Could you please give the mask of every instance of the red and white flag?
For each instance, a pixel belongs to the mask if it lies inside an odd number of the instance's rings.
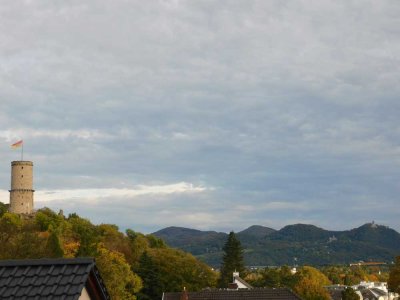
[[[11,145],[12,148],[15,149],[21,147],[23,144],[23,140],[21,140]]]

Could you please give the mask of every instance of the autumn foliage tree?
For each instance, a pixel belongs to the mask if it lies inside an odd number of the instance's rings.
[[[304,266],[294,275],[295,278],[294,282],[293,289],[302,299],[307,300],[330,300],[329,292],[323,287],[331,284],[328,278],[322,273],[318,270],[312,267]]]
[[[100,243],[98,250],[98,255],[96,258],[96,264],[106,285],[108,291],[112,299],[117,300],[135,300],[136,298],[135,294],[142,288],[142,280],[137,274],[133,273],[129,265],[122,254],[116,251],[109,250],[105,248]]]

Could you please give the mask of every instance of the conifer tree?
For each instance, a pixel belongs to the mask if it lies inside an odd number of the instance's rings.
[[[57,234],[54,230],[52,230],[47,241],[47,243],[46,247],[48,252],[48,256],[51,257],[57,258],[58,257],[63,257],[64,253],[62,248],[61,245],[59,238]]]
[[[218,282],[218,286],[222,288],[226,288],[231,281],[232,283],[233,276],[233,272],[238,272],[243,276],[245,270],[244,265],[243,254],[243,250],[240,241],[236,237],[235,232],[230,232],[227,240],[223,248],[224,252],[223,261],[220,272],[220,277]]]
[[[389,274],[388,287],[391,292],[393,292],[400,293],[400,256],[397,256],[395,259],[395,264],[392,268]]]
[[[154,300],[161,299],[163,290],[162,284],[159,271],[156,264],[146,251],[141,255],[139,262],[139,268],[136,273],[142,278],[143,282],[143,287],[141,291],[137,295],[138,300],[145,300],[149,299]]]

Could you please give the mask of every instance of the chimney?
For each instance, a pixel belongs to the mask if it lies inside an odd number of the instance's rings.
[[[189,300],[188,294],[185,286],[184,288],[181,295],[180,300]]]

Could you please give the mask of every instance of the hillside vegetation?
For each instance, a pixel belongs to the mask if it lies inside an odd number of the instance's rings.
[[[301,224],[289,225],[279,230],[261,226],[253,226],[236,234],[244,249],[245,265],[252,266],[294,265],[313,265],[346,264],[361,261],[376,261],[391,262],[400,251],[400,234],[393,229],[372,223],[368,223],[352,230],[342,231],[330,231],[311,225]],[[227,238],[227,234],[213,231],[204,231],[175,227],[168,227],[152,234],[162,239],[169,245],[191,253],[205,262],[213,266],[219,266],[221,261],[223,244]]]
[[[182,291],[184,286],[191,291],[196,291],[206,287],[216,286],[216,273],[207,266],[191,255],[180,250],[170,248],[160,239],[152,235],[145,235],[128,229],[125,233],[120,232],[117,226],[109,224],[94,225],[89,220],[82,218],[75,214],[65,217],[46,208],[37,211],[35,215],[29,218],[10,213],[6,211],[4,204],[0,203],[0,259],[12,259],[64,257],[95,257],[97,265],[104,280],[112,299],[161,299],[163,291]]]

